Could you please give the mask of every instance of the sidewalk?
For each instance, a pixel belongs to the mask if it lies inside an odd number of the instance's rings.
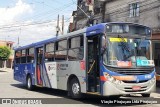
[[[14,69],[8,68],[0,68],[0,72],[12,72],[13,70]]]

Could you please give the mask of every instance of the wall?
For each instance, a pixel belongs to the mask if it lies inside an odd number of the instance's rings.
[[[160,0],[114,0],[114,1],[106,3],[105,12],[106,16],[106,20],[108,20],[112,22],[130,22],[137,23],[148,26],[154,29],[156,30],[154,31],[155,33],[157,28],[158,30],[160,27]],[[129,17],[129,4],[133,3],[137,3],[135,2],[139,2],[140,8],[140,15],[136,17]]]

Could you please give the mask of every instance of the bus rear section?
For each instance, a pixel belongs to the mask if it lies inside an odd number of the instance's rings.
[[[34,53],[34,48],[30,47],[26,49],[21,49],[15,50],[14,65],[14,79],[25,84],[27,83],[27,78],[30,78],[30,81],[31,83],[27,85],[35,85],[35,73],[34,58],[35,58]]]

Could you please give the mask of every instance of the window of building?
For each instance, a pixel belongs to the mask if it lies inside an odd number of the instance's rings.
[[[69,60],[82,60],[84,55],[83,39],[83,36],[77,36],[79,37],[70,38],[69,41],[68,57]]]
[[[51,43],[47,44],[45,48],[46,48],[45,55],[45,61],[54,61],[54,43]]]
[[[140,8],[139,3],[133,3],[129,5],[130,11],[130,17],[134,17],[139,16],[140,10]]]

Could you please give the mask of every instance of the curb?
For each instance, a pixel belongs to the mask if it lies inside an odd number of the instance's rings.
[[[12,72],[14,70],[12,69],[0,69],[0,72]]]

